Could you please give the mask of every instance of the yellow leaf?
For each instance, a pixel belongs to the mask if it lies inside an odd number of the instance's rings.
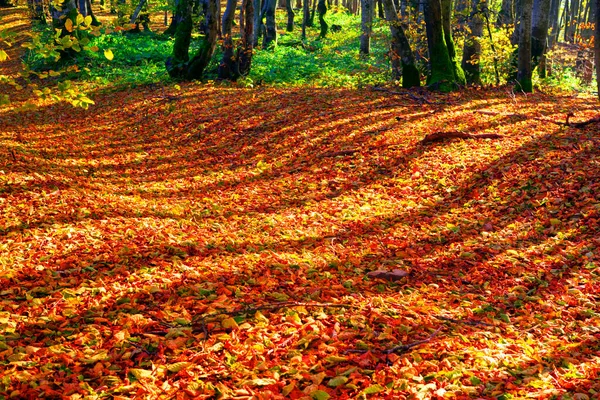
[[[238,327],[238,325],[236,321],[232,318],[227,318],[221,322],[222,327],[225,329],[237,329]]]
[[[0,62],[2,62],[8,59],[9,58],[6,52],[5,51],[0,49]]]
[[[85,17],[84,20],[85,25],[90,26],[92,22],[92,17],[89,15]]]
[[[70,19],[66,19],[64,28],[69,32],[72,32],[73,30],[73,21]]]
[[[84,18],[82,14],[78,13],[76,18],[76,22],[78,26],[79,25],[84,22]]]
[[[167,365],[167,367],[168,371],[173,372],[175,373],[187,368],[193,364],[190,362],[178,362],[176,363]]]
[[[112,51],[110,49],[106,49],[105,51],[104,49],[104,55],[109,61],[113,60],[114,56]]]

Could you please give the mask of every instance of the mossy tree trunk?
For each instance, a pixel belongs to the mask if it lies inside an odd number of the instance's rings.
[[[532,18],[531,45],[531,52],[533,64],[532,69],[538,66],[542,60],[545,54],[548,34],[550,11],[550,0],[535,0],[533,5]],[[539,68],[538,71],[540,77],[545,79],[546,75],[545,68]]]
[[[372,33],[372,29],[374,10],[374,0],[361,0],[361,33],[360,42],[359,53],[366,55],[370,53],[370,42]]]
[[[533,90],[532,83],[532,71],[531,46],[532,42],[531,38],[532,12],[533,0],[521,0],[521,11],[519,29],[518,61],[517,82],[517,89],[530,94]]]
[[[232,36],[233,17],[238,0],[228,0],[227,7],[223,17],[222,27],[223,41],[223,58],[218,70],[219,78],[235,81],[240,77],[248,74],[250,70],[253,48],[253,29],[254,13],[253,0],[243,0],[240,12],[240,24],[241,37],[234,53],[234,46]],[[227,13],[229,9],[232,13]]]
[[[480,0],[472,0],[471,9],[468,23],[469,27],[465,41],[463,52],[463,56],[461,65],[465,73],[466,81],[470,84],[481,85],[481,67],[480,63],[481,53],[481,44],[480,42],[483,35],[484,23],[483,12],[481,8]]]
[[[218,9],[217,0],[209,0],[207,6],[205,17],[206,34],[200,38],[200,45],[196,54],[191,59],[189,56],[189,49],[193,27],[192,13],[193,0],[181,0],[180,5],[183,18],[178,25],[175,35],[175,41],[172,56],[167,59],[166,64],[167,70],[170,76],[176,78],[189,80],[196,79],[200,79],[213,54],[218,33]]]
[[[458,60],[452,33],[452,13],[453,9],[452,4],[452,0],[441,0],[442,12],[442,23],[444,35],[444,39],[448,50],[448,54],[452,63],[454,79],[457,84],[464,85],[466,84],[465,74]]]
[[[324,18],[327,12],[327,5],[326,0],[318,0],[318,4],[317,8],[318,16],[320,27],[320,38],[325,38],[328,32],[328,25]]]
[[[391,34],[390,55],[392,67],[393,80],[398,80],[402,79],[402,86],[405,88],[416,87],[420,86],[420,74],[415,64],[415,58],[398,16],[394,0],[383,0],[386,19],[390,27]]]
[[[449,91],[453,90],[457,87],[456,74],[456,64],[455,60],[451,59],[448,47],[446,43],[442,9],[442,2],[439,0],[427,0],[425,4],[424,14],[425,18],[430,64],[430,73],[428,77],[427,83],[430,87],[444,91]]]

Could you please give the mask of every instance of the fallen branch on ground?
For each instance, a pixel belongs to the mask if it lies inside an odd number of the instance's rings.
[[[343,156],[345,156],[352,155],[360,150],[356,149],[346,149],[348,150],[343,150],[332,152],[331,152],[324,153],[318,156],[321,158]]]
[[[447,139],[457,138],[464,139],[496,139],[503,138],[503,135],[495,134],[472,134],[461,132],[435,132],[425,136],[425,138],[421,140],[421,144],[425,144],[440,141]]]
[[[442,316],[436,316],[434,317],[440,320],[449,322],[456,323],[464,324],[472,326],[486,326],[495,327],[495,325],[488,323],[480,321],[470,320],[455,319],[453,318]]]

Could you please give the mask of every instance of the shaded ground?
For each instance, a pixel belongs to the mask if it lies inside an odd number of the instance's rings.
[[[0,323],[3,333],[0,337],[0,395],[23,398],[104,394],[134,398],[288,397],[343,398],[363,395],[375,398],[525,398],[596,397],[600,389],[598,372],[600,333],[599,288],[600,140],[596,124],[580,130],[556,124],[571,110],[579,121],[595,116],[596,103],[589,98],[514,95],[508,90],[469,91],[443,96],[309,88],[277,89],[185,84],[179,92],[167,87],[148,87],[108,94],[90,94],[97,104],[87,112],[64,105],[41,105],[36,111],[18,111],[18,105],[0,110]],[[441,130],[503,134],[500,140],[456,140],[421,146],[423,136]],[[394,283],[367,279],[366,271],[396,268],[411,272],[409,277]]]

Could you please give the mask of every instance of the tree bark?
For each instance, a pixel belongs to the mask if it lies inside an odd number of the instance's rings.
[[[308,23],[310,16],[310,0],[303,0],[303,10],[302,31],[302,39],[306,39],[306,28],[308,27]]]
[[[289,32],[293,32],[294,28],[294,18],[295,16],[292,5],[292,0],[286,0],[286,5],[285,3],[287,15],[287,20],[286,31]]]
[[[518,89],[529,94],[533,91],[532,82],[532,71],[531,46],[532,42],[531,38],[532,12],[533,0],[521,0],[521,12],[519,28],[518,66],[517,79]]]
[[[550,0],[534,0],[532,15],[531,45],[532,65],[532,69],[538,66],[545,55],[548,33],[550,10]],[[545,69],[541,68],[538,71],[540,78],[546,78],[546,73]]]
[[[324,18],[326,13],[327,13],[327,5],[326,0],[318,0],[318,4],[317,8],[318,16],[320,27],[320,38],[325,38],[327,34],[328,30],[328,25]]]
[[[597,86],[596,87],[598,98],[600,101],[600,0],[590,0],[596,2],[596,14],[595,19],[596,27],[595,31],[596,35],[594,42],[594,59],[596,63],[596,82]]]
[[[472,0],[470,16],[469,17],[469,31],[465,40],[462,62],[461,64],[465,74],[466,79],[469,84],[481,85],[481,68],[480,64],[481,50],[481,45],[480,41],[483,35],[484,21],[479,0]]]
[[[407,88],[416,87],[420,86],[420,74],[415,65],[415,59],[411,48],[403,29],[393,0],[383,0],[385,11],[385,16],[390,28],[391,34],[390,55],[392,67],[393,80],[398,80],[402,79],[402,87]]]
[[[268,48],[269,46],[276,45],[277,36],[276,27],[275,15],[276,9],[276,0],[265,0],[264,8],[264,14],[266,17],[265,28],[265,34],[263,42],[263,48]]]
[[[182,8],[180,4],[183,0],[174,0],[175,4],[175,12],[171,18],[171,22],[167,29],[162,34],[170,36],[175,35],[178,25],[184,18],[185,17],[181,14]]]
[[[373,13],[374,0],[361,0],[361,32],[359,53],[366,55],[370,53],[370,42],[372,33]]]
[[[449,56],[452,64],[452,71],[454,76],[455,82],[462,85],[466,84],[464,72],[457,60],[457,56],[454,42],[452,34],[451,22],[452,20],[452,0],[441,0],[442,10],[442,23],[444,35],[444,39],[447,47]]]
[[[455,55],[453,42],[450,39],[450,49],[446,42],[446,37],[451,37],[451,33],[445,30],[445,26],[449,26],[449,16],[445,10],[450,0],[427,0],[424,11],[430,63],[430,74],[427,82],[430,87],[438,89],[442,91],[450,91],[456,89],[457,84],[465,84],[464,71],[457,64],[455,59],[450,56]]]
[[[263,19],[263,2],[260,0],[253,0],[254,15],[253,26],[253,47],[257,47],[260,39],[263,34],[264,30]]]
[[[235,81],[241,76],[245,76],[249,73],[251,64],[253,48],[253,31],[254,9],[252,0],[243,0],[240,12],[240,26],[241,36],[234,53],[234,44],[232,38],[232,29],[237,0],[228,0],[225,12],[222,21],[223,51],[223,57],[218,69],[219,78]]]
[[[237,7],[237,0],[227,0],[226,7],[222,17],[221,32],[223,41],[222,46],[222,51],[223,53],[221,62],[218,68],[218,75],[220,79],[232,79],[234,75],[235,61],[232,34],[232,30],[236,7]]]
[[[166,66],[169,75],[174,78],[190,80],[196,79],[200,79],[213,54],[218,34],[218,9],[217,0],[208,0],[205,18],[205,26],[206,32],[204,36],[200,38],[200,44],[197,52],[190,60],[189,53],[189,48],[191,41],[191,35],[193,27],[192,14],[193,0],[180,0],[180,13],[184,19],[178,23],[177,29],[175,35],[175,41],[172,56],[167,59]]]

